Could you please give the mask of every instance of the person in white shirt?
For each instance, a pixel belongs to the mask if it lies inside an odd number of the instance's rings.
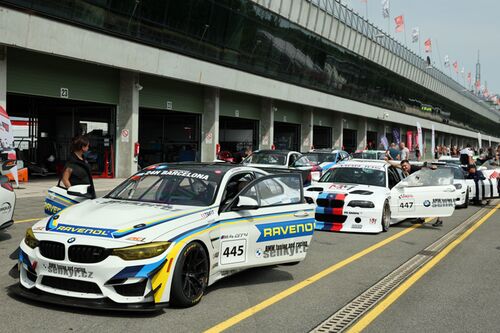
[[[466,147],[460,151],[460,163],[463,165],[469,165],[474,164],[473,157],[473,152],[471,148],[471,145],[468,143]]]
[[[410,153],[408,148],[406,147],[404,142],[400,142],[400,159],[401,161],[410,159],[409,158],[409,155]]]

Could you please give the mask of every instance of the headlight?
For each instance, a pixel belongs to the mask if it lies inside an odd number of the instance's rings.
[[[373,208],[375,207],[374,203],[370,201],[358,200],[352,200],[354,201],[350,201],[348,205],[350,207],[371,208]]]
[[[25,244],[34,249],[34,248],[38,247],[39,243],[34,234],[31,227],[27,229],[26,232],[24,240]]]
[[[125,260],[138,260],[151,258],[159,255],[165,251],[169,247],[171,243],[169,242],[154,242],[149,244],[130,246],[131,247],[117,248],[112,250],[112,255],[115,255]]]
[[[458,190],[462,188],[462,184],[454,184],[455,188]]]

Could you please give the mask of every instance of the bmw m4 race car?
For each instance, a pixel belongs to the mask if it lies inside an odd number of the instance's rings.
[[[138,310],[153,310],[168,304],[185,307],[197,304],[203,296],[206,287],[224,277],[252,267],[301,262],[305,258],[314,230],[314,206],[304,202],[301,176],[297,174],[270,175],[256,168],[213,164],[158,164],[138,172],[105,196],[70,206],[28,228],[20,246],[18,266],[20,283],[13,291],[28,298],[59,304],[83,307]],[[74,195],[86,196],[85,184],[67,189]]]
[[[320,181],[306,188],[305,195],[307,201],[316,203],[316,230],[376,233],[389,230],[390,225],[408,218],[441,217],[451,216],[454,211],[456,190],[453,184],[453,175],[451,170],[443,168],[435,170],[423,169],[402,180],[403,176],[400,170],[383,161],[350,160],[336,165],[321,177]]]

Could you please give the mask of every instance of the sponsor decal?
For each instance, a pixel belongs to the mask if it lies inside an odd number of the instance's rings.
[[[399,194],[399,199],[412,199],[415,197],[411,194],[401,194],[400,196]]]
[[[116,231],[115,229],[105,229],[88,227],[59,224],[55,228],[50,231],[56,232],[85,235],[90,236],[104,237],[109,238],[113,238],[112,233]]]
[[[351,187],[352,189],[352,186],[343,185],[339,184],[333,184],[329,186],[328,189],[339,189],[337,190],[347,189]]]
[[[44,210],[47,215],[51,215],[59,213],[62,209],[66,208],[66,207],[51,201],[47,200],[45,203],[44,208]]]
[[[306,253],[308,249],[308,241],[300,241],[302,242],[297,242],[282,244],[278,244],[266,245],[265,250],[257,249],[256,253],[256,257],[263,257],[264,259],[285,256],[292,256],[303,253]]]
[[[362,227],[362,224],[353,224],[352,227],[352,229],[362,229],[363,225]]]
[[[260,235],[256,242],[264,242],[282,239],[312,235],[314,231],[314,219],[307,219],[300,221],[279,222],[266,224],[256,225],[256,226],[260,233]]]
[[[10,203],[8,202],[3,203],[0,207],[0,213],[3,213],[10,212],[10,211],[12,207]]]
[[[45,230],[45,227],[43,226],[37,226],[39,227],[35,227],[31,228],[35,231],[35,230],[38,231]]]
[[[376,224],[377,223],[377,219],[375,218],[370,218],[369,221],[370,224]]]
[[[144,173],[145,176],[176,176],[180,177],[193,178],[202,180],[206,180],[210,179],[208,174],[197,173],[186,170],[159,170],[155,169],[157,170],[149,170]]]
[[[384,170],[384,168],[383,164],[378,165],[374,165],[355,163],[347,163],[345,164],[338,164],[334,167],[337,168],[354,168],[367,169],[380,170]]]
[[[349,215],[360,215],[360,212],[346,211],[344,211],[344,214]]]
[[[432,207],[439,207],[437,208],[444,207],[454,207],[455,205],[455,203],[453,199],[433,199],[432,203]]]
[[[250,234],[242,232],[244,233],[229,234],[227,235],[221,235],[221,240],[228,239],[233,239],[248,238],[249,235]]]
[[[133,237],[129,237],[125,239],[128,240],[138,242],[144,242],[146,238],[142,237],[132,236]]]
[[[51,263],[48,263],[48,266],[44,264],[43,266],[47,271],[49,273],[65,276],[71,278],[93,278],[93,272],[87,271],[86,268],[69,266]]]
[[[214,210],[210,210],[210,211],[202,213],[201,216],[202,219],[207,218],[210,216],[215,214]]]
[[[423,204],[425,208],[426,207],[430,207],[431,203],[429,200],[425,200]]]

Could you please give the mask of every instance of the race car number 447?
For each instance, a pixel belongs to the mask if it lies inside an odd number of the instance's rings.
[[[414,204],[414,200],[403,200],[405,201],[400,201],[399,206],[399,211],[414,211],[415,209]]]
[[[225,241],[221,243],[220,256],[220,265],[224,265],[244,262],[246,261],[247,243],[246,239],[240,239],[236,240]]]

